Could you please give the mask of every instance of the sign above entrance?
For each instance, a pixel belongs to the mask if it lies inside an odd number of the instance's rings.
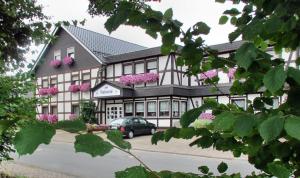
[[[106,97],[115,96],[119,96],[121,95],[121,91],[118,89],[110,85],[106,84],[96,90],[94,91],[93,96],[93,97],[97,98]]]

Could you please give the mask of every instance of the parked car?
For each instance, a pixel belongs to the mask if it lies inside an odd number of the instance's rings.
[[[115,129],[120,130],[123,134],[125,136],[129,138],[132,138],[137,135],[152,134],[154,134],[155,133],[157,128],[155,124],[149,122],[143,118],[141,117],[122,117],[124,118],[119,118],[115,120],[110,123],[110,129]]]

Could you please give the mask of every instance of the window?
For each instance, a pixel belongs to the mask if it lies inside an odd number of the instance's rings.
[[[51,108],[50,109],[52,110],[50,110],[51,114],[57,114],[58,113],[57,106],[51,106]]]
[[[138,118],[134,118],[133,120],[133,124],[139,124],[140,123]]]
[[[245,99],[241,98],[237,99],[231,99],[232,104],[234,104],[238,106],[238,107],[243,109],[246,110],[246,103]]]
[[[53,86],[57,85],[57,79],[56,78],[52,78],[51,80],[50,78],[50,87],[55,87]]]
[[[173,101],[172,104],[172,112],[173,114],[172,113],[173,117],[179,117],[179,101]]]
[[[165,117],[170,116],[169,105],[169,101],[160,101],[159,104],[159,116],[161,117]]]
[[[145,107],[144,106],[144,102],[136,102],[135,105],[135,114],[136,116],[140,116],[144,117],[144,111]]]
[[[76,114],[78,117],[80,113],[80,109],[79,105],[75,104],[77,105],[72,105],[72,106],[71,110],[72,114]]]
[[[135,74],[140,74],[145,73],[144,70],[144,63],[138,63],[136,64],[135,65]]]
[[[150,61],[148,62],[147,63],[147,70],[146,68],[147,71],[145,72],[150,73],[157,73],[157,61]]]
[[[147,123],[148,122],[144,119],[140,118],[139,120],[140,124],[146,125]]]
[[[126,75],[131,75],[133,73],[132,69],[133,71],[131,63],[130,65],[124,65],[123,68],[123,74]]]
[[[54,59],[59,60],[61,60],[61,51],[59,50],[55,50],[54,53]]]
[[[147,104],[147,116],[150,117],[156,117],[157,113],[157,110],[156,101],[148,101]]]
[[[71,84],[74,85],[75,84],[79,84],[79,75],[72,75],[71,80]]]
[[[83,73],[82,76],[82,83],[90,83],[90,73]]]
[[[47,79],[43,79],[42,82],[42,88],[47,88],[48,86],[48,80]]]
[[[43,106],[42,109],[42,114],[48,114],[49,113],[48,108],[48,106]]]
[[[272,109],[270,108],[274,109],[277,109],[279,106],[279,98],[273,98],[273,105],[269,105],[267,104],[264,106],[268,109]]]
[[[182,116],[187,110],[187,102],[185,101],[181,101],[180,104],[180,115]]]
[[[125,103],[124,106],[125,109],[124,116],[133,116],[133,103]]]
[[[67,49],[67,56],[72,58],[75,59],[75,48],[74,47],[70,47],[68,48]]]

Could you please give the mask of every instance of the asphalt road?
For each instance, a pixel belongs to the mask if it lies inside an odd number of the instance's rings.
[[[125,169],[125,168],[140,164],[133,157],[118,150],[113,150],[108,154],[102,157],[97,157],[93,158],[89,155],[84,153],[75,153],[73,145],[69,143],[56,143],[58,142],[47,145],[41,145],[33,155],[28,155],[16,158],[15,162],[27,165],[33,166],[52,171],[63,173],[77,177],[96,178],[110,178],[114,177],[114,172]],[[238,159],[221,159],[184,155],[179,155],[167,153],[163,153],[144,151],[133,150],[132,152],[145,162],[151,168],[158,171],[163,170],[200,173],[197,168],[202,165],[207,165],[215,172],[218,164],[223,161],[229,165],[228,173],[236,172],[240,172],[244,175],[249,174],[255,170],[252,166],[248,164],[246,160]]]

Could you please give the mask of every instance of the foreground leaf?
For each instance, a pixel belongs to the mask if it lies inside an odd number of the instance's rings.
[[[14,120],[0,120],[0,135],[10,127],[17,121]]]
[[[82,152],[90,154],[93,157],[98,156],[102,156],[110,152],[113,147],[109,142],[105,141],[100,137],[96,135],[88,133],[89,134],[77,135],[75,138],[76,140],[74,145],[76,152]]]
[[[151,139],[151,143],[157,145],[158,141],[163,141],[165,136],[164,135],[164,131],[159,131],[157,132],[153,135]]]
[[[239,136],[241,137],[248,136],[251,134],[255,125],[255,123],[254,118],[253,118],[249,115],[241,115],[235,118],[237,119],[234,125],[233,132]]]
[[[13,143],[17,151],[20,155],[31,154],[35,151],[40,144],[49,144],[51,140],[51,139],[55,134],[55,130],[53,126],[45,122],[33,122],[33,123],[25,125],[26,126],[21,127],[20,131],[17,133],[13,141]]]
[[[300,70],[296,69],[292,67],[289,67],[288,70],[288,76],[292,78],[300,85]]]
[[[77,120],[71,121],[72,120],[59,121],[55,126],[56,129],[61,129],[68,132],[75,133],[77,132],[86,130],[86,126],[84,122],[82,120],[78,119]]]
[[[264,75],[263,81],[266,88],[273,93],[274,93],[280,89],[284,84],[287,76],[284,70],[284,69],[283,65],[279,65],[281,66],[278,66],[269,70],[265,76]]]
[[[279,163],[273,163],[275,162],[268,164],[268,168],[269,170],[272,174],[273,175],[276,177],[281,178],[289,178],[290,176],[290,172],[286,167]]]
[[[131,144],[123,139],[123,135],[120,131],[116,130],[108,130],[110,131],[106,131],[107,137],[109,140],[118,146],[123,149],[131,149]]]
[[[288,135],[299,140],[300,140],[300,118],[295,116],[291,116],[286,119],[284,127],[286,132],[287,132]]]
[[[256,49],[255,45],[252,43],[244,43],[236,52],[235,56],[235,60],[236,60],[238,65],[246,69],[247,70],[255,59],[256,59],[257,56]]]
[[[227,131],[231,130],[233,126],[235,121],[236,121],[235,116],[233,113],[229,112],[224,112],[220,114],[216,116],[216,117],[213,122],[214,129],[218,131]]]
[[[267,142],[271,141],[275,139],[279,136],[282,131],[284,123],[284,119],[278,116],[274,116],[270,118],[269,118],[262,123],[259,128],[259,132],[262,138]]]
[[[134,167],[128,168],[123,171],[121,171],[115,172],[115,177],[118,178],[148,178],[148,173],[144,167],[140,166],[136,166]]]
[[[218,165],[217,169],[219,173],[223,173],[227,171],[228,167],[228,165],[226,163],[222,162]]]

